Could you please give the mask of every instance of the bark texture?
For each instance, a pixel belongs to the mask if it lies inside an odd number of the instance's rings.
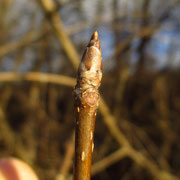
[[[74,180],[90,180],[92,154],[94,146],[93,141],[95,123],[96,113],[99,103],[100,96],[98,90],[101,81],[102,75],[102,61],[100,44],[98,34],[96,30],[92,36],[90,41],[85,51],[78,69],[77,83],[74,90],[75,105],[76,117],[76,122],[75,145],[75,152],[74,175]]]

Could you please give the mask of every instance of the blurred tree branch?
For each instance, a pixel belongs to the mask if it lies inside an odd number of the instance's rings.
[[[102,171],[113,164],[119,161],[123,158],[127,157],[128,156],[128,152],[129,148],[123,147],[118,150],[112,153],[108,156],[97,162],[93,164],[92,169],[92,176],[93,176]]]
[[[0,46],[0,58],[1,58],[9,53],[16,51],[20,49],[28,46],[34,42],[39,40],[40,39],[48,33],[48,31],[40,30],[39,31],[35,30],[35,31],[30,32],[26,34],[23,38],[17,41],[11,42],[6,44],[2,46]]]
[[[77,53],[75,48],[71,42],[66,34],[64,29],[63,29],[61,20],[60,19],[57,11],[55,11],[55,5],[53,1],[49,0],[39,0],[39,2],[43,8],[45,13],[49,20],[58,39],[61,43],[60,43],[65,52],[72,64],[75,68],[77,70],[79,63],[80,59],[78,54]]]
[[[62,85],[69,86],[71,87],[75,85],[76,81],[75,79],[70,77],[61,75],[49,74],[37,72],[28,72],[24,74],[20,74],[11,72],[3,72],[5,73],[0,73],[0,82],[11,82],[15,81],[15,82],[23,80],[26,81],[31,81],[45,83],[50,83]]]
[[[73,131],[72,135],[66,144],[66,149],[65,153],[66,152],[63,158],[60,169],[59,170],[58,174],[57,174],[55,179],[58,180],[65,180],[68,172],[69,172],[69,170],[72,166],[73,162],[74,150],[74,146],[75,132]]]

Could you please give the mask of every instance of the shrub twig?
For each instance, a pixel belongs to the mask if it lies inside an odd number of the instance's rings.
[[[94,129],[95,123],[96,113],[99,103],[100,96],[98,90],[101,81],[102,75],[102,62],[100,44],[98,35],[97,31],[95,31],[85,51],[78,69],[77,83],[74,90],[75,105],[76,115],[76,122],[75,145],[75,152],[74,175],[74,180],[90,180],[91,164],[91,159],[94,145],[93,144]]]

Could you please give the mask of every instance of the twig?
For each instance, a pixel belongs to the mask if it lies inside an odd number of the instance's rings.
[[[2,46],[0,46],[0,58],[8,54],[8,53],[16,51],[18,49],[25,47],[34,42],[38,40],[48,33],[48,31],[43,31],[42,33],[42,30],[38,30],[40,31],[33,31],[26,34],[23,38],[18,41],[13,41],[15,42],[8,43]]]
[[[12,151],[13,147],[14,149],[14,153],[21,157],[27,162],[31,162],[31,158],[30,157],[28,152],[27,154],[27,150],[20,141],[16,140],[20,137],[18,136],[16,136],[15,133],[8,123],[7,120],[6,116],[2,107],[0,106],[0,136],[0,140],[4,142],[7,147],[8,150]]]
[[[101,97],[101,101],[99,109],[103,116],[104,120],[104,121],[112,135],[116,140],[119,144],[120,146],[128,148],[128,151],[131,152],[127,154],[129,158],[133,159],[133,160],[143,168],[144,168],[148,169],[155,178],[161,180],[176,180],[179,179],[175,176],[166,171],[164,171],[160,170],[156,164],[152,160],[147,157],[141,152],[139,152],[136,150],[130,145],[128,140],[120,130],[116,124],[116,120],[115,120],[114,116],[112,116],[107,105],[106,104]]]
[[[58,39],[61,43],[61,45],[72,64],[77,70],[78,66],[80,59],[75,48],[71,42],[66,34],[65,30],[63,29],[62,24],[57,11],[55,11],[56,7],[53,1],[51,0],[39,0],[40,5],[43,7],[44,11],[46,14],[51,24],[56,35]]]
[[[98,90],[101,81],[102,75],[102,62],[100,44],[98,35],[97,31],[95,31],[84,54],[78,70],[77,84],[74,90],[75,105],[76,113],[76,122],[75,145],[75,152],[74,175],[74,180],[89,180],[91,171],[91,160],[93,149],[93,140],[95,123],[96,113],[99,103],[99,98],[100,98]]]
[[[98,173],[105,169],[106,168],[117,162],[123,158],[125,158],[128,154],[128,149],[126,148],[122,148],[114,152],[110,155],[104,158],[98,162],[94,164],[93,163],[92,170],[92,176],[93,176]]]
[[[74,130],[72,135],[68,141],[66,147],[66,152],[62,161],[62,164],[59,170],[59,173],[57,174],[55,179],[58,180],[65,180],[66,178],[66,176],[69,170],[72,166],[72,161],[74,154],[74,134],[75,136]]]
[[[5,82],[22,81],[20,80],[29,81],[35,81],[43,83],[50,83],[62,85],[69,86],[71,87],[75,85],[76,80],[73,78],[67,76],[51,74],[36,72],[29,72],[25,74],[21,74],[10,72],[3,72],[5,73],[0,73],[0,82]]]

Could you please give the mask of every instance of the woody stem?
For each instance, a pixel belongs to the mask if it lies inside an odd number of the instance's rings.
[[[100,46],[98,35],[97,31],[95,31],[86,49],[78,69],[77,83],[74,90],[75,105],[76,117],[76,122],[75,145],[75,151],[74,174],[74,180],[89,180],[91,172],[91,164],[92,154],[94,146],[93,141],[96,113],[99,103],[99,98],[100,96],[98,90],[100,83],[102,75],[102,62]]]

